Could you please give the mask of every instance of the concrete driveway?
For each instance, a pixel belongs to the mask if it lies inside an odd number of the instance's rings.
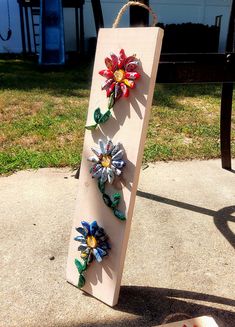
[[[173,162],[152,164],[142,169],[122,283],[119,303],[115,308],[111,308],[91,297],[86,295],[66,282],[65,277],[66,261],[78,182],[74,177],[74,173],[68,169],[41,169],[37,171],[22,171],[7,177],[0,177],[1,220],[0,247],[1,258],[0,271],[0,327],[43,327],[128,326],[155,326],[168,321],[174,321],[202,315],[211,315],[221,327],[235,327],[235,256],[235,173],[221,169],[220,160],[203,161]]]

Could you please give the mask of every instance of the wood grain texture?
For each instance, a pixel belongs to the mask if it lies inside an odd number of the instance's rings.
[[[108,100],[104,91],[101,91],[101,84],[105,79],[97,73],[101,70],[105,69],[104,58],[113,52],[117,55],[122,47],[128,56],[134,54],[141,60],[141,67],[137,70],[141,73],[141,77],[137,82],[136,88],[130,91],[130,96],[126,99],[122,98],[116,102],[113,112],[113,117],[95,131],[86,131],[85,135],[79,183],[78,195],[68,257],[67,272],[67,280],[74,285],[77,286],[79,276],[74,262],[74,258],[79,258],[81,253],[77,251],[78,243],[73,240],[77,233],[74,228],[80,226],[80,221],[85,220],[90,222],[96,220],[105,230],[109,236],[112,249],[100,264],[93,262],[86,272],[86,283],[83,290],[109,305],[114,306],[118,300],[122,274],[134,206],[146,135],[160,54],[163,32],[160,28],[149,27],[141,28],[101,29],[99,33],[96,52],[87,121],[87,125],[92,125],[94,109],[101,107],[102,112],[106,111]],[[92,153],[90,148],[95,146],[100,138],[106,141],[108,137],[112,139],[114,143],[120,142],[125,150],[126,167],[123,169],[121,193],[122,199],[118,208],[126,213],[127,220],[123,222],[118,220],[104,203],[97,185],[97,180],[91,178],[89,171],[91,163],[86,160]],[[117,191],[112,185],[106,188],[108,195]]]

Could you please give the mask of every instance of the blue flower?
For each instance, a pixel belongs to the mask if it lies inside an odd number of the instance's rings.
[[[78,246],[78,251],[81,251],[81,258],[89,265],[95,258],[98,262],[102,262],[103,257],[107,255],[110,248],[108,241],[108,237],[103,228],[99,227],[96,221],[90,223],[83,221],[81,221],[82,227],[76,228],[76,231],[81,234],[73,239],[81,243],[79,247]]]

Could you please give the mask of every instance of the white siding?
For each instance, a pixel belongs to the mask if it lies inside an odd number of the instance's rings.
[[[226,38],[231,7],[232,0],[193,0],[189,1],[183,0],[150,0],[150,5],[152,6],[153,10],[157,12],[158,16],[160,22],[169,23],[179,23],[188,22],[201,23],[211,25],[215,24],[215,17],[218,15],[223,15],[221,24],[220,43],[219,50],[223,51],[225,47]]]
[[[191,22],[207,24],[211,25],[214,24],[215,16],[223,14],[220,39],[220,51],[224,50],[226,36],[232,0],[150,0],[150,4],[154,11],[157,13],[159,21],[165,23],[174,23]],[[10,9],[12,29],[12,38],[6,42],[0,41],[0,52],[22,52],[21,44],[20,23],[18,4],[16,0],[9,0],[10,4]],[[121,7],[127,1],[123,0],[101,0],[105,27],[111,27],[117,13]],[[71,9],[64,9],[65,31],[65,42],[67,51],[75,49],[75,31],[74,27],[75,23],[74,16],[74,11]],[[86,0],[84,8],[85,34],[85,39],[96,36],[93,14],[90,0]],[[0,33],[6,36],[7,30],[7,13],[6,0],[0,0]],[[121,21],[120,27],[124,27],[129,25],[129,10],[124,15]]]

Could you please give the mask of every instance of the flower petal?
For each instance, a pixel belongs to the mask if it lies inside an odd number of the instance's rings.
[[[123,81],[126,85],[132,89],[135,87],[135,82],[131,80],[125,79]]]
[[[126,56],[124,50],[125,49],[121,49],[119,53],[118,62],[118,67],[119,69],[123,68],[124,65],[127,57]]]
[[[99,248],[102,248],[104,250],[108,250],[109,249],[109,245],[108,242],[104,242],[100,244],[99,243]]]
[[[120,83],[121,89],[124,97],[128,97],[129,95],[129,89],[127,87],[124,83]]]
[[[88,235],[89,231],[85,226],[85,228],[79,227],[77,228],[75,228],[77,232],[81,234],[85,237]]]
[[[108,181],[111,185],[113,183],[115,176],[113,170],[109,168],[107,168],[108,176]]]
[[[90,234],[93,235],[94,235],[98,228],[98,226],[96,221],[93,221],[90,225]]]
[[[114,69],[113,68],[112,60],[108,57],[105,58],[105,63],[106,67],[110,70]]]
[[[88,245],[82,244],[78,247],[78,251],[83,251],[87,249],[89,247],[87,246]]]
[[[91,251],[89,247],[86,247],[88,248],[83,251],[82,250],[82,255],[84,253],[88,255],[90,252]]]
[[[132,55],[132,56],[127,57],[125,63],[125,67],[131,62],[136,61],[136,56]]]
[[[97,238],[98,238],[105,234],[104,229],[100,227],[96,230],[96,232],[94,236]]]
[[[99,161],[100,160],[96,157],[92,156],[88,158],[87,159],[87,160],[93,162],[94,163],[98,163]]]
[[[85,244],[86,242],[85,238],[82,236],[77,236],[73,239],[76,241],[78,241]]]
[[[97,251],[98,251],[101,257],[103,257],[107,255],[107,252],[102,249],[103,248],[97,247]]]
[[[111,150],[111,155],[112,157],[119,151],[120,147],[120,143],[118,142],[114,147],[112,151]]]
[[[108,241],[106,240],[105,242],[99,243],[99,248],[101,248],[105,250],[110,249],[111,249],[111,247]]]
[[[89,223],[85,221],[81,221],[81,224],[83,227],[84,228],[88,231],[89,234],[90,232],[90,224]]]
[[[105,154],[110,154],[113,148],[113,145],[112,140],[109,139],[105,147]]]
[[[115,160],[113,161],[118,160],[122,159],[122,158],[124,154],[124,150],[120,149],[122,150],[119,150],[116,154],[112,156],[112,161]]]
[[[105,242],[108,238],[109,237],[105,234],[99,238],[100,243],[101,242]]]
[[[90,169],[90,173],[93,175],[97,172],[102,168],[102,165],[97,163],[95,163]]]
[[[127,79],[136,80],[134,79],[139,79],[141,75],[139,73],[135,72],[126,72],[125,76]]]
[[[98,178],[97,179],[101,177],[103,169],[102,166],[99,170],[92,174],[93,179],[94,178]]]
[[[114,81],[114,79],[110,78],[111,79],[107,79],[101,86],[102,91],[103,90],[107,90],[111,85]]]
[[[100,262],[102,261],[102,257],[101,256],[96,248],[94,248],[93,251],[93,253],[97,261]]]
[[[93,148],[91,148],[92,152],[99,158],[101,155],[101,153],[97,150]]]
[[[101,183],[105,183],[106,182],[108,177],[107,168],[104,167],[102,171],[100,179]]]
[[[136,69],[139,64],[139,61],[131,61],[133,62],[129,62],[125,67],[126,72],[131,72]]]
[[[116,83],[114,81],[106,91],[107,98],[108,97],[109,97],[114,90],[115,86]]]
[[[122,171],[118,169],[112,165],[111,166],[111,167],[113,171],[115,174],[116,175],[118,176],[121,175]]]
[[[102,155],[105,155],[105,144],[102,139],[99,139],[98,142]]]
[[[82,251],[81,253],[81,257],[82,259],[86,259],[88,257],[89,251],[87,254],[86,251]],[[90,251],[89,248],[88,250]]]
[[[115,98],[115,100],[119,99],[121,97],[122,93],[122,91],[119,83],[116,83],[115,86],[114,94]]]
[[[112,161],[112,165],[116,168],[121,169],[126,165],[125,161],[121,160],[116,160],[118,161]]]
[[[115,71],[118,67],[118,58],[114,53],[110,53],[111,59],[112,59],[113,69],[111,70]]]
[[[93,260],[93,251],[90,251],[87,261],[88,266]]]
[[[109,69],[105,70],[103,70],[99,71],[99,74],[104,77],[108,79],[112,78],[113,76],[113,72]]]

